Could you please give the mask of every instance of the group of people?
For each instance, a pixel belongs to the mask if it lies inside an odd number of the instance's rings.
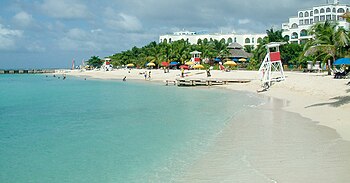
[[[148,72],[148,75],[146,70],[144,73],[144,77],[146,81],[147,77],[149,79],[151,79],[151,71]]]

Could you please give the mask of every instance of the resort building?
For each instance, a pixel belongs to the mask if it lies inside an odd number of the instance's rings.
[[[282,35],[288,38],[291,43],[305,43],[309,39],[313,36],[308,35],[308,31],[311,27],[313,25],[319,22],[332,21],[337,22],[339,27],[342,27],[349,30],[349,23],[341,16],[345,14],[343,13],[349,12],[350,5],[339,4],[339,0],[335,0],[332,2],[327,1],[327,3],[323,5],[315,6],[309,9],[301,10],[297,12],[297,16],[289,18],[289,22],[282,24],[282,31],[283,31]]]
[[[264,34],[237,34],[233,33],[227,34],[220,33],[210,34],[200,33],[188,31],[181,31],[179,32],[175,32],[172,34],[161,35],[159,39],[159,42],[166,42],[170,43],[174,41],[177,41],[182,39],[189,42],[191,44],[197,44],[206,40],[208,41],[213,40],[219,40],[217,41],[223,40],[227,43],[237,43],[243,46],[254,46],[255,49],[258,44],[258,40],[263,38],[268,35]]]

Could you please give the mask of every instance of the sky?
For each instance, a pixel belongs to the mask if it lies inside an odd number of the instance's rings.
[[[92,56],[98,56],[102,58],[130,49],[134,46],[141,47],[153,41],[158,42],[159,35],[181,30],[230,33],[263,33],[272,27],[280,29],[282,23],[287,22],[289,17],[296,16],[298,10],[310,8],[315,5],[325,4],[326,0],[228,0],[0,0],[0,69],[56,68],[70,68],[73,58],[78,65],[83,60],[87,60]],[[340,0],[344,4],[348,4],[350,0]]]

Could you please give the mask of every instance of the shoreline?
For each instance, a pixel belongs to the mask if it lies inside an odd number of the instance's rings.
[[[347,79],[338,80],[333,78],[333,76],[328,76],[324,73],[311,73],[285,72],[286,80],[273,84],[268,91],[257,93],[257,90],[261,89],[257,71],[238,71],[224,72],[211,70],[212,78],[223,79],[227,78],[244,79],[248,79],[252,81],[248,83],[238,83],[216,86],[213,87],[223,88],[233,90],[251,92],[260,95],[282,99],[288,101],[288,105],[283,108],[287,111],[297,113],[316,122],[320,125],[326,126],[335,129],[340,136],[345,140],[350,141],[350,122],[346,121],[350,119],[350,87],[346,85]],[[134,69],[130,70],[122,69],[111,71],[85,71],[81,72],[77,70],[73,71],[65,70],[54,74],[67,74],[67,76],[73,76],[90,78],[94,79],[115,80],[121,80],[126,75],[127,81],[131,80],[147,82],[156,82],[160,83],[166,80],[174,80],[180,76],[180,70],[170,70],[170,73],[165,73],[161,70]],[[187,77],[190,78],[207,78],[205,72],[200,70],[190,70]],[[151,79],[146,81],[141,73],[145,71],[151,71]]]
[[[211,145],[193,162],[186,167],[180,176],[174,178],[180,182],[306,182],[344,182],[348,182],[350,178],[348,172],[350,168],[350,124],[345,120],[350,119],[350,99],[346,100],[350,95],[350,86],[345,85],[349,80],[335,80],[331,77],[324,74],[297,73],[286,72],[287,80],[276,83],[266,92],[256,92],[261,87],[257,71],[233,71],[229,72],[213,71],[212,76],[217,79],[232,78],[248,79],[252,82],[212,86],[197,86],[204,89],[213,88],[243,92],[264,98],[266,102],[258,106],[251,106],[248,110],[244,110],[233,117],[214,139]],[[138,74],[141,70],[135,70],[130,73],[124,69],[113,72],[104,72],[94,71],[86,73],[75,72],[66,75],[77,76],[90,76],[95,79],[114,80],[122,81],[123,75],[128,74],[128,78],[134,81],[145,83],[144,78]],[[173,71],[168,75],[159,70],[152,70],[153,77],[150,82],[160,83],[167,79],[175,79],[181,71]],[[193,74],[192,78],[207,78],[205,74]],[[201,71],[190,71],[194,73],[201,73]],[[341,97],[334,101],[333,97]]]

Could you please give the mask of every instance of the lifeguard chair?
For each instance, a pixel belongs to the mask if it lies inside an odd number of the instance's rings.
[[[200,64],[200,56],[202,52],[196,51],[192,51],[194,52],[190,52],[191,56],[191,61],[195,63],[196,64]]]
[[[279,47],[282,45],[287,44],[283,42],[272,42],[266,45],[267,53],[261,65],[259,70],[261,82],[262,82],[262,86],[266,89],[270,87],[272,82],[277,82],[285,80],[285,77],[281,60],[281,57]]]

